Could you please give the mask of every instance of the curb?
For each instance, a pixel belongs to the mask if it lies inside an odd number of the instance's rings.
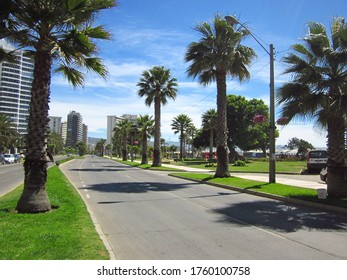
[[[66,175],[60,168],[60,166],[65,164],[66,163],[70,162],[71,161],[67,161],[58,166],[60,170],[68,180],[73,187],[75,188],[79,195],[82,199],[90,216],[95,227],[95,229],[100,238],[109,254],[110,258],[110,260],[117,260],[116,256],[107,238],[107,236],[103,231],[95,216],[93,212],[88,205],[86,200],[83,196],[79,189],[71,181]]]
[[[324,204],[322,204],[315,202],[307,201],[299,199],[280,196],[272,194],[258,192],[256,191],[240,188],[234,186],[230,186],[217,183],[209,182],[191,178],[188,178],[181,176],[173,174],[168,174],[169,176],[184,179],[189,181],[198,182],[220,188],[226,189],[258,196],[277,200],[289,203],[291,203],[303,206],[317,208],[317,209],[342,214],[347,214],[347,208],[344,208],[336,206]]]

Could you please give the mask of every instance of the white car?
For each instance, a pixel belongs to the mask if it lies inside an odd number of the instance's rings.
[[[11,163],[15,163],[15,158],[13,154],[5,154],[3,155],[6,162],[6,163],[11,164]]]

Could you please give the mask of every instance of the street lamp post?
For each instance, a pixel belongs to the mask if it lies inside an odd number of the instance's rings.
[[[270,149],[269,162],[269,183],[276,183],[276,167],[275,144],[275,103],[274,98],[275,100],[274,87],[274,48],[271,43],[268,51],[253,34],[248,28],[237,19],[232,16],[225,16],[225,19],[230,25],[239,24],[243,27],[262,48],[270,57],[270,125],[269,140],[270,144],[269,151]]]

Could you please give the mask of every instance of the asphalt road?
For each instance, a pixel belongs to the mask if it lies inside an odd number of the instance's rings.
[[[13,164],[9,164],[1,165],[0,168],[0,196],[1,196],[23,183],[24,179],[24,171],[23,164],[19,163],[15,163]]]
[[[15,164],[10,164],[0,165],[0,197],[15,188],[24,183],[24,168],[22,163],[13,163]],[[56,155],[55,160],[59,160],[64,158],[67,156],[57,156]],[[49,161],[48,165],[53,165]]]
[[[167,173],[132,168],[107,159],[89,156],[84,159],[74,160],[61,165],[62,170],[79,190],[106,237],[117,259],[165,260],[170,259],[241,259],[268,260],[279,259],[283,260],[294,259],[347,259],[347,217],[312,209],[287,204],[278,201],[218,188],[167,176]]]

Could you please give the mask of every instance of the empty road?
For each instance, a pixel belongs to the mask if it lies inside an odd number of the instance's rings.
[[[266,260],[279,259],[283,260],[296,259],[347,259],[347,217],[264,198],[228,190],[167,176],[167,173],[132,168],[104,158],[88,156],[84,159],[73,160],[60,166],[63,171],[78,189],[96,218],[108,240],[117,259],[131,260],[136,259],[148,260],[189,259],[197,260],[204,259],[241,259]]]

